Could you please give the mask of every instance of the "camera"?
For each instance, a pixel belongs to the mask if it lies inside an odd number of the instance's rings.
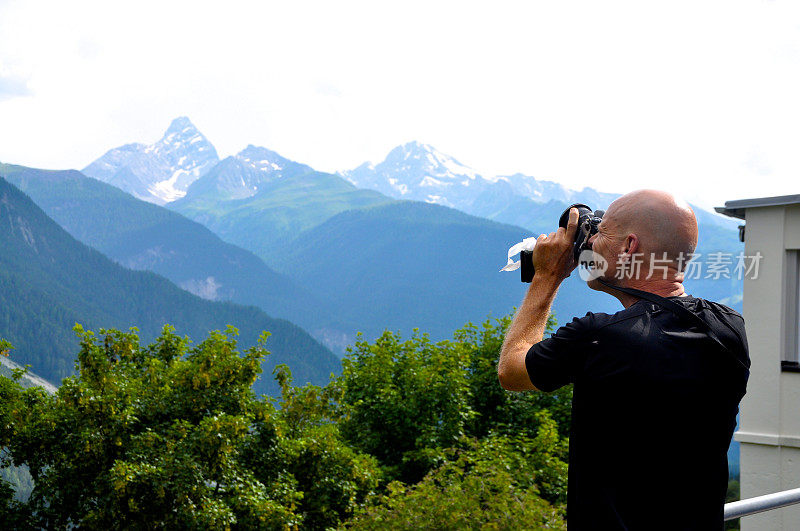
[[[588,242],[593,235],[597,233],[599,225],[605,212],[602,210],[593,210],[588,206],[584,204],[573,204],[563,211],[559,219],[559,227],[566,228],[569,220],[569,213],[572,208],[577,208],[579,215],[577,231],[576,232],[573,250],[575,260],[578,261],[580,253],[586,249],[592,249]],[[532,258],[533,251],[526,251],[524,250],[520,252],[520,261],[521,281],[527,283],[531,282],[535,273]]]

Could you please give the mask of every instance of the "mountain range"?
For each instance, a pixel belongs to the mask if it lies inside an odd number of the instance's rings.
[[[583,203],[595,209],[605,209],[622,194],[602,192],[587,186],[579,191],[571,190],[558,183],[520,174],[484,177],[468,166],[428,145],[417,142],[409,142],[391,150],[383,161],[377,164],[366,162],[354,169],[339,174],[358,187],[372,189],[397,199],[415,200],[447,206],[481,217],[524,227],[536,232],[549,232],[561,211],[570,204]],[[700,225],[710,225],[732,230],[737,226],[735,221],[694,206]]]
[[[520,174],[485,176],[432,146],[414,141],[394,148],[377,164],[368,162],[339,174],[356,188],[348,189],[339,181],[306,165],[289,160],[266,148],[250,145],[239,153],[220,161],[213,146],[186,117],[179,117],[172,122],[162,138],[154,144],[129,144],[109,151],[84,169],[84,174],[114,185],[137,197],[159,204],[168,203],[171,208],[206,225],[226,240],[242,246],[250,245],[257,254],[269,262],[272,254],[266,250],[275,241],[289,240],[300,231],[310,228],[342,210],[386,202],[387,198],[420,201],[451,207],[476,216],[522,227],[534,232],[549,231],[563,208],[578,201],[603,210],[620,195],[587,187],[579,191],[569,189],[558,183]],[[701,240],[701,246],[710,243],[716,248],[727,239],[728,231],[735,230],[736,222],[695,206],[700,226],[720,227],[726,234],[723,239],[709,233]],[[298,186],[301,180],[327,198],[327,202],[307,203],[309,195]],[[175,175],[176,192],[170,195],[145,193],[141,190],[160,191]],[[240,234],[245,226],[258,242],[242,241]],[[262,220],[259,211],[271,210],[272,219]],[[267,234],[261,227],[264,220],[271,229]],[[366,190],[376,191],[383,195],[365,195]],[[360,201],[347,196],[355,194],[360,193]]]
[[[519,173],[508,176],[484,177],[468,166],[428,145],[414,141],[392,149],[383,161],[377,164],[366,162],[352,170],[341,172],[342,176],[360,188],[374,189],[394,198],[434,203],[458,209],[471,214],[516,224],[517,220],[497,219],[515,202],[522,198],[540,204],[552,201],[569,204],[582,201],[598,208],[604,208],[619,195],[603,193],[587,187],[580,191],[574,191],[552,181],[539,180]]]

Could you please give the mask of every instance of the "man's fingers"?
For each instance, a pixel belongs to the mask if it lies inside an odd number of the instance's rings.
[[[574,241],[577,230],[579,215],[578,208],[571,208],[569,214],[568,222],[566,232],[566,234],[568,241]]]

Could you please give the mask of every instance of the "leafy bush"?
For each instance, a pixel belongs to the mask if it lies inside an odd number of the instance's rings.
[[[357,515],[347,527],[360,530],[383,529],[415,530],[420,529],[454,530],[467,529],[566,529],[562,508],[553,506],[539,496],[539,491],[534,481],[535,471],[526,456],[514,450],[525,440],[491,437],[480,441],[472,441],[467,450],[448,451],[448,462],[427,474],[422,481],[411,487],[396,481],[388,484],[388,493]]]

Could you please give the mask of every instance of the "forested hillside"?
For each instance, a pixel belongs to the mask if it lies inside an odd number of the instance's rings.
[[[335,302],[321,297],[295,283],[288,276],[277,273],[252,253],[223,241],[206,227],[168,209],[137,199],[115,187],[85,176],[78,171],[49,171],[4,164],[0,164],[0,175],[29,195],[47,214],[78,240],[96,249],[127,268],[152,271],[167,278],[182,288],[204,298],[258,306],[270,316],[284,318],[301,326],[317,338],[352,336],[357,324],[343,322]]]
[[[286,363],[293,368],[299,381],[325,382],[331,372],[339,371],[339,363],[335,356],[298,327],[286,321],[271,318],[256,308],[203,300],[179,288],[155,273],[128,270],[72,238],[25,195],[5,180],[0,179],[0,332],[0,336],[14,344],[13,359],[22,364],[31,364],[35,372],[56,383],[73,371],[78,342],[72,330],[76,322],[89,327],[126,329],[136,326],[145,341],[156,337],[166,323],[174,325],[179,333],[201,338],[214,329],[224,330],[228,324],[240,328],[242,345],[253,345],[263,329],[272,333],[268,346],[273,353],[266,361],[266,375],[277,364]],[[275,392],[278,388],[270,381],[257,383],[257,390]]]
[[[282,269],[299,283],[311,287],[317,292],[339,302],[343,317],[360,323],[367,337],[376,337],[385,328],[407,332],[416,327],[425,330],[437,339],[445,337],[461,323],[485,318],[490,313],[495,316],[504,315],[521,302],[527,285],[521,283],[518,272],[500,274],[508,247],[517,242],[521,231],[517,228],[474,217],[446,207],[416,202],[398,202],[387,205],[348,211],[333,217],[317,227],[303,233],[286,245],[276,257],[282,259]],[[612,310],[616,301],[604,294],[589,290],[576,274],[560,287],[554,310],[559,315],[583,314],[588,310]]]

